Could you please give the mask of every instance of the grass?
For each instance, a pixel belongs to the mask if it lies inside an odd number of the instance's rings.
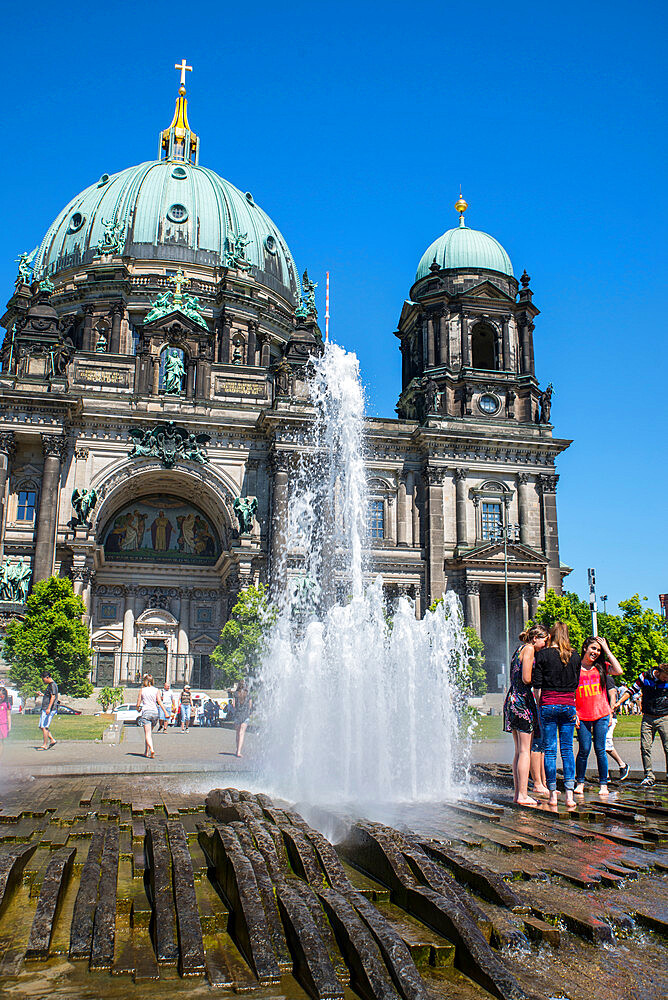
[[[109,719],[91,716],[60,716],[56,715],[51,726],[51,732],[56,740],[92,740],[101,738],[103,731],[109,724]],[[9,739],[26,740],[42,740],[42,734],[38,727],[39,715],[20,715],[12,713],[12,727]]]
[[[486,716],[478,716],[473,737],[474,741],[481,741],[487,739],[500,739],[503,735],[503,721],[501,716]],[[639,739],[640,733],[641,715],[619,715],[613,738],[618,739],[624,738]]]

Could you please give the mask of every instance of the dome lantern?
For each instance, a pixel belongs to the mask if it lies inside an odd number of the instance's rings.
[[[175,64],[175,69],[180,70],[181,77],[174,115],[171,125],[160,133],[160,141],[158,159],[163,159],[188,162],[197,165],[199,161],[199,137],[191,130],[188,122],[185,77],[186,71],[192,71],[192,67],[187,65],[184,58],[180,64]]]
[[[464,214],[469,206],[461,194],[454,207],[459,214],[459,225],[455,228],[448,230],[431,244],[424,253],[418,266],[415,280],[420,281],[434,271],[434,264],[441,270],[491,270],[513,278],[512,263],[505,249],[495,238],[486,233],[472,229],[466,225]]]

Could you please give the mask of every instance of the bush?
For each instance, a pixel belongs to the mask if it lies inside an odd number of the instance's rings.
[[[102,687],[98,695],[97,700],[105,713],[111,708],[113,708],[122,701],[123,691],[121,686],[113,687]]]
[[[211,660],[215,668],[221,672],[223,686],[231,686],[242,679],[254,677],[260,668],[266,647],[267,636],[277,617],[277,609],[269,603],[267,589],[262,583],[257,586],[250,586],[241,592],[228,621],[222,629],[219,644],[211,653]]]

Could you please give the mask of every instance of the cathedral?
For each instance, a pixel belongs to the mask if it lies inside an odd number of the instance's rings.
[[[64,206],[35,250],[21,255],[17,280],[1,324],[6,330],[0,356],[0,626],[20,611],[31,584],[55,574],[70,577],[87,610],[93,653],[93,684],[132,685],[144,669],[175,684],[217,687],[209,656],[241,588],[257,581],[269,582],[283,554],[291,468],[297,457],[299,428],[309,416],[303,374],[309,359],[323,349],[312,282],[300,275],[282,233],[252,197],[200,163],[200,141],[188,122],[184,61],[173,120],[159,135],[157,158],[98,179]],[[508,255],[496,238],[467,226],[467,204],[460,196],[451,228],[427,247],[401,306],[396,332],[402,387],[395,417],[367,419],[370,566],[382,574],[389,604],[401,593],[413,598],[418,616],[448,589],[459,594],[465,617],[485,641],[489,689],[498,691],[504,679],[506,598],[513,640],[548,588],[559,591],[568,568],[559,563],[555,460],[570,442],[552,437],[551,386],[541,389],[534,370],[533,327],[538,314],[526,272],[517,281]]]

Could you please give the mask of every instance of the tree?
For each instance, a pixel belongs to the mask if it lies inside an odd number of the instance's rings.
[[[112,687],[106,686],[101,689],[98,695],[97,700],[105,713],[110,709],[120,703],[123,695],[123,687]]]
[[[643,670],[648,670],[663,662],[668,662],[668,621],[651,608],[642,605],[648,600],[636,594],[631,598],[619,603],[621,615],[598,613],[598,633],[604,637],[623,668],[625,681],[631,681]],[[549,590],[544,601],[539,603],[534,622],[542,624],[549,628],[558,620],[568,624],[572,647],[579,653],[583,640],[591,634],[592,628],[590,606],[575,594],[567,592],[560,596]]]
[[[477,697],[483,696],[487,691],[487,676],[484,668],[485,662],[484,643],[473,627],[466,625],[463,629],[467,640],[468,648],[466,667],[463,672],[470,694]],[[443,598],[438,598],[428,609],[433,612],[439,604],[443,603]],[[459,617],[461,625],[461,611]]]
[[[84,622],[85,607],[81,598],[73,593],[71,580],[53,576],[36,584],[27,600],[25,618],[11,620],[7,627],[3,651],[4,658],[10,665],[10,681],[27,696],[32,696],[43,689],[41,674],[48,671],[56,682],[61,693],[77,697],[88,697],[94,690],[89,680],[91,666],[88,628]]]
[[[212,651],[211,658],[214,667],[221,671],[223,684],[229,686],[245,678],[253,677],[259,670],[266,647],[267,634],[277,619],[277,608],[269,603],[267,589],[262,583],[257,586],[250,586],[242,591],[221,633],[219,645]]]

